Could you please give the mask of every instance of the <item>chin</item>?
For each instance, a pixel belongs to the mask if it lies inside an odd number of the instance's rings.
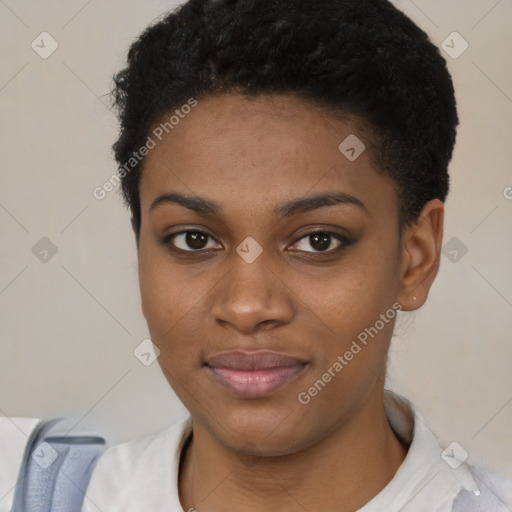
[[[309,437],[304,417],[300,417],[281,405],[272,407],[268,404],[256,407],[252,404],[246,404],[230,410],[218,410],[214,417],[223,419],[220,421],[212,421],[211,416],[207,416],[207,430],[223,445],[233,451],[249,455],[277,456],[290,454],[300,450],[306,444]]]

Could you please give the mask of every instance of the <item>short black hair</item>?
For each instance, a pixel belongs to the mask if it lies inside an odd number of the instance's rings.
[[[435,197],[445,202],[449,187],[448,165],[451,160],[459,121],[453,84],[444,58],[425,32],[387,0],[189,0],[146,29],[130,47],[126,67],[114,76],[113,100],[120,120],[120,135],[113,147],[121,178],[122,191],[126,205],[130,208],[135,229],[139,232],[141,217],[139,187],[144,159],[132,160],[133,153],[146,144],[151,127],[166,114],[195,99],[237,91],[253,96],[276,93],[293,94],[330,110],[355,116],[371,128],[372,156],[378,171],[392,180],[398,193],[400,226],[404,227],[416,221],[424,205]],[[129,169],[126,165],[130,158],[133,164]]]

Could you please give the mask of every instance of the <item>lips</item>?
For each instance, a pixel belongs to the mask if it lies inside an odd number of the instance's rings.
[[[242,398],[260,398],[269,395],[292,380],[303,371],[307,363],[297,358],[275,352],[254,352],[234,351],[217,355],[208,359],[206,363],[206,367],[213,378],[236,396]]]

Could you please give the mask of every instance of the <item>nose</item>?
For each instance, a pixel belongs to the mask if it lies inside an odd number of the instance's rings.
[[[243,334],[253,334],[262,330],[272,329],[278,326],[285,325],[291,322],[295,313],[292,298],[292,293],[276,270],[272,267],[267,256],[264,251],[254,262],[248,263],[235,252],[228,263],[230,271],[215,288],[211,312],[216,322],[226,328],[233,329]]]

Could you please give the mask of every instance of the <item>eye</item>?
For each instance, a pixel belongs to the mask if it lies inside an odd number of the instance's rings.
[[[197,252],[202,250],[218,248],[216,245],[208,246],[208,240],[213,241],[214,240],[208,233],[198,230],[188,230],[168,235],[161,241],[168,246],[169,244],[182,251],[189,252]]]
[[[350,242],[347,238],[340,234],[326,231],[315,231],[307,234],[300,238],[292,247],[304,252],[321,253],[330,253],[335,252],[341,248],[348,246]],[[307,250],[308,245],[314,249],[312,250]],[[334,241],[334,247],[332,247]]]
[[[351,244],[351,240],[340,234],[327,231],[318,230],[305,234],[291,246],[292,249],[311,253],[333,253]],[[211,250],[221,247],[212,236],[205,232],[200,230],[187,230],[176,233],[169,234],[162,239],[163,245],[171,245],[171,248],[179,251],[192,253]],[[308,250],[308,245],[314,250]]]

